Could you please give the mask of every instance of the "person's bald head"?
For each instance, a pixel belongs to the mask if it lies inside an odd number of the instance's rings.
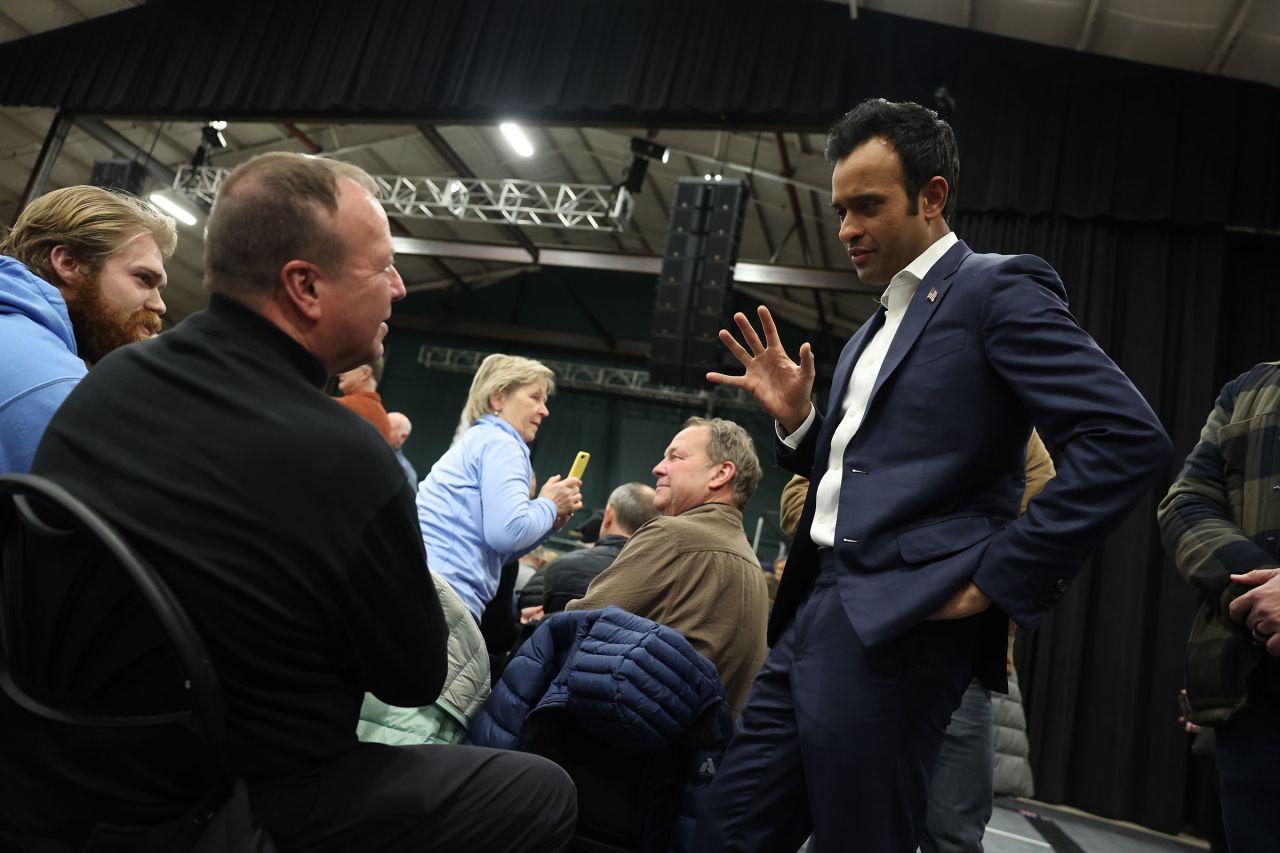
[[[393,449],[399,449],[404,445],[412,430],[412,425],[410,419],[402,413],[398,412],[389,412],[388,417],[390,424]]]

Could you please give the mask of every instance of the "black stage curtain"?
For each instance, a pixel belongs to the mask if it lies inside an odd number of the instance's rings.
[[[1280,92],[1268,86],[1094,56],[866,10],[851,21],[847,7],[819,0],[649,0],[637,4],[608,0],[235,0],[163,0],[0,46],[0,104],[56,106],[83,113],[235,118],[322,117],[333,120],[487,121],[509,116],[540,122],[819,130],[868,95],[935,103],[940,91],[965,153],[962,196],[968,209],[1140,221],[1215,222],[1260,229],[1280,229]]]
[[[1280,358],[1280,336],[1273,318],[1280,299],[1268,261],[1280,250],[1280,238],[1227,232],[1220,227],[1179,227],[990,213],[959,215],[955,230],[977,251],[1035,253],[1052,263],[1064,279],[1076,317],[1136,383],[1172,435],[1178,453],[1172,469],[1112,535],[1034,635],[1019,634],[1018,662],[1027,711],[1038,798],[1171,832],[1183,830],[1189,741],[1177,721],[1176,691],[1183,685],[1182,659],[1195,599],[1164,553],[1154,519],[1155,508],[1196,440],[1221,384],[1259,361]]]

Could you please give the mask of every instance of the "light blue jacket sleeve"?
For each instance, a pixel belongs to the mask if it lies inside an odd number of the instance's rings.
[[[556,516],[555,503],[546,498],[528,499],[532,472],[528,460],[516,439],[494,441],[486,448],[480,461],[481,470],[480,491],[484,538],[489,547],[502,554],[518,555],[532,548],[549,535]]]
[[[0,437],[0,473],[29,473],[39,443],[53,415],[80,380],[80,377],[64,377],[32,389],[0,406],[0,420],[3,424],[3,433]]]

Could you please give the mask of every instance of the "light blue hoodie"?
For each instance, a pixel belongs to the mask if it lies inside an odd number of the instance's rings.
[[[84,362],[78,357],[76,343],[65,301],[58,289],[36,276],[22,263],[13,258],[0,255],[0,473],[28,473],[42,435],[55,411],[87,371]]]

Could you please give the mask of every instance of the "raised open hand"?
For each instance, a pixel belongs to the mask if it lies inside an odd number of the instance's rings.
[[[810,398],[815,374],[814,361],[809,342],[802,344],[799,350],[799,363],[793,362],[784,349],[770,313],[766,307],[760,305],[758,312],[764,337],[763,342],[745,315],[739,312],[733,317],[750,351],[743,347],[728,330],[720,330],[719,337],[729,351],[745,368],[744,376],[733,376],[712,372],[707,374],[708,381],[744,389],[754,397],[762,409],[776,420],[788,434],[795,432],[807,418],[811,407]]]

